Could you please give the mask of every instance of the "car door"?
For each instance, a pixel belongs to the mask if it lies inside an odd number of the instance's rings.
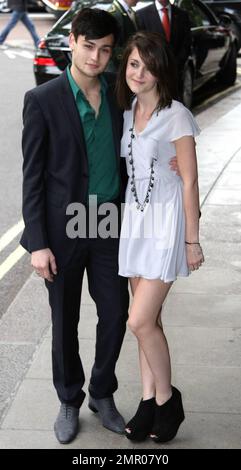
[[[194,88],[197,88],[207,81],[211,76],[216,74],[219,69],[219,64],[227,49],[229,44],[229,31],[225,33],[225,29],[221,26],[220,26],[215,18],[208,8],[202,3],[196,0],[193,1],[189,0],[184,0],[180,2],[180,6],[186,9],[189,15],[192,29],[193,45],[193,50],[196,62],[196,68],[194,83]]]

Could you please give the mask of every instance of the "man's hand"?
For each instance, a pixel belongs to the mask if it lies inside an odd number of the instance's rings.
[[[178,167],[177,160],[176,156],[174,157],[172,157],[169,163],[170,167],[171,170],[175,172],[176,172],[177,175],[180,176],[179,168]]]
[[[49,282],[53,282],[53,278],[57,273],[57,268],[54,256],[52,252],[49,248],[45,248],[47,249],[44,249],[32,252],[31,260],[31,264],[35,270],[38,275],[43,278],[48,280]]]

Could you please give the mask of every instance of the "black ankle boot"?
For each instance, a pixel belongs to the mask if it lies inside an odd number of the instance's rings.
[[[130,430],[130,432],[125,431],[125,434],[128,439],[135,441],[141,441],[145,439],[150,433],[153,425],[155,408],[155,397],[147,400],[141,400],[136,413],[134,417],[127,423],[126,428]]]
[[[185,417],[183,408],[181,395],[180,391],[173,387],[172,388],[172,396],[167,402],[160,406],[159,407],[156,403],[155,410],[154,424],[150,435],[155,435],[155,437],[151,437],[155,442],[160,443],[164,443],[173,439],[176,435],[180,424],[184,421]]]

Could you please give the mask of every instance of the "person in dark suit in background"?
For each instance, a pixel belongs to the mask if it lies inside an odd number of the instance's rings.
[[[32,37],[34,42],[35,47],[37,47],[40,40],[33,23],[30,19],[27,13],[27,0],[8,0],[8,7],[12,10],[12,14],[9,21],[5,27],[0,34],[0,45],[3,44],[10,31],[14,28],[18,21],[22,21],[22,22],[28,30]]]
[[[118,275],[118,257],[119,235],[103,238],[99,232],[76,237],[67,236],[66,227],[71,220],[68,209],[71,203],[77,203],[87,210],[87,219],[91,217],[90,198],[96,196],[99,207],[103,203],[112,202],[115,209],[120,211],[121,194],[124,194],[127,174],[124,165],[122,173],[120,154],[120,141],[122,133],[122,113],[118,109],[114,94],[115,77],[104,73],[117,38],[118,24],[113,16],[102,10],[85,8],[74,17],[69,41],[72,52],[72,64],[59,77],[28,92],[25,96],[23,116],[23,213],[25,229],[21,239],[21,245],[31,253],[31,263],[37,274],[45,280],[49,295],[49,301],[52,312],[52,352],[53,380],[61,405],[54,428],[57,439],[62,443],[67,443],[74,439],[78,431],[79,410],[85,397],[83,389],[85,378],[79,353],[78,332],[79,314],[83,276],[86,269],[90,294],[96,305],[98,318],[95,357],[89,385],[89,408],[100,415],[103,426],[117,433],[123,433],[125,426],[124,420],[116,408],[113,395],[118,386],[115,369],[125,332],[128,313],[129,299],[127,280]],[[89,222],[81,212],[80,227]],[[91,221],[97,224],[103,220],[98,211],[97,219]]]
[[[137,14],[139,25],[139,29],[151,32],[157,32],[162,34],[164,39],[169,43],[176,59],[177,68],[179,79],[179,93],[182,97],[182,92],[181,79],[184,67],[190,53],[191,47],[191,27],[189,17],[187,12],[174,5],[170,4],[169,0],[155,0],[154,3],[142,9],[138,10]]]
[[[109,10],[108,11],[115,17],[118,22],[120,28],[120,32],[118,41],[113,53],[111,61],[114,65],[114,68],[118,68],[120,62],[122,58],[124,47],[128,40],[130,36],[136,33],[139,28],[138,19],[136,14],[133,8],[137,4],[138,0],[114,0]]]

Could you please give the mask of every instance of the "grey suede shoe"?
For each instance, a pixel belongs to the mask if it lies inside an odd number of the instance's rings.
[[[105,398],[100,399],[96,399],[90,396],[89,399],[89,408],[95,413],[99,412],[99,413],[103,426],[112,431],[120,434],[124,434],[125,428],[125,423],[123,418],[118,411],[115,405],[113,396]]]
[[[79,409],[69,405],[61,403],[60,410],[54,425],[55,434],[59,442],[63,444],[66,444],[72,441],[76,436],[78,432],[79,426]]]

